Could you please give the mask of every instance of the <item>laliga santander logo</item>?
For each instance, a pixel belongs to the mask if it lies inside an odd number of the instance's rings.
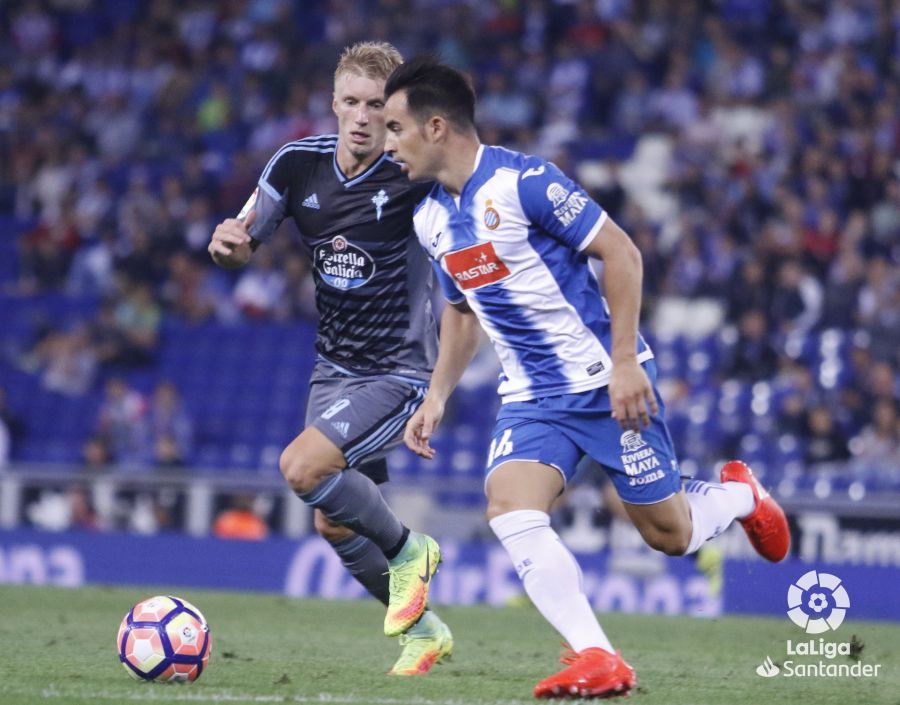
[[[786,659],[776,664],[769,655],[754,671],[763,678],[785,677],[868,678],[878,676],[883,664],[863,663],[859,656],[863,645],[854,635],[849,642],[832,641],[821,637],[795,643],[789,638],[786,643]],[[818,634],[837,629],[843,622],[850,605],[849,597],[839,578],[831,574],[812,570],[803,575],[789,587],[787,598],[789,619],[810,634]],[[805,657],[817,657],[817,661],[796,660],[796,656]],[[851,663],[839,657],[846,657]]]
[[[773,677],[779,674],[781,670],[772,660],[767,654],[764,662],[756,668],[756,673],[761,676],[767,678]]]
[[[787,597],[788,609],[787,614],[790,620],[810,634],[818,634],[831,630],[835,630],[842,624],[847,610],[850,606],[849,596],[838,577],[828,573],[823,573],[812,570],[805,574],[789,587]]]

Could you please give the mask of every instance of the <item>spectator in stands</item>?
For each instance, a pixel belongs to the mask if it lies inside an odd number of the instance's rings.
[[[807,429],[807,401],[799,391],[790,391],[782,401],[777,416],[777,426],[779,434],[788,434],[800,438],[805,436]]]
[[[811,330],[818,321],[821,314],[823,292],[821,284],[803,268],[798,261],[789,259],[781,263],[778,269],[776,284],[772,296],[770,307],[771,320],[780,332],[786,335],[792,333],[805,333]]]
[[[12,435],[7,425],[4,420],[0,417],[0,470],[4,469],[9,464],[12,453]]]
[[[258,175],[255,165],[247,151],[239,150],[234,153],[231,166],[223,177],[217,196],[217,212],[238,212],[246,199],[246,194],[251,193],[256,185]],[[303,112],[291,113],[301,116]]]
[[[729,357],[723,366],[724,375],[753,382],[773,377],[778,367],[778,354],[768,337],[765,314],[757,308],[744,312],[739,322],[739,335],[736,343],[732,346]]]
[[[94,238],[81,247],[76,252],[69,270],[65,288],[67,294],[74,296],[106,296],[111,294],[114,286],[114,262],[115,233],[110,226],[102,226]]]
[[[668,263],[666,257],[660,252],[657,234],[652,226],[645,221],[639,221],[633,227],[632,231],[635,244],[641,252],[643,261],[644,283],[644,295],[642,301],[642,312],[650,315],[656,310],[658,298],[661,294],[666,277]],[[598,198],[597,203],[606,203]]]
[[[143,282],[133,282],[122,276],[119,284],[123,297],[115,304],[107,303],[101,306],[98,316],[93,325],[93,338],[99,359],[103,364],[142,365],[150,363],[155,353],[162,313],[154,298],[151,287]]]
[[[900,379],[891,363],[885,360],[880,360],[874,362],[866,371],[863,387],[873,408],[877,400],[884,398],[897,400],[900,396]]]
[[[80,243],[80,236],[75,226],[73,209],[65,204],[60,213],[52,220],[43,220],[20,242],[19,253],[21,260],[21,273],[19,281],[19,289],[22,294],[29,294],[49,290],[59,290],[64,284],[72,258]]]
[[[900,468],[900,416],[895,399],[883,398],[877,401],[872,411],[871,422],[856,436],[850,442],[850,449],[858,464],[864,467],[882,467],[896,469]]]
[[[855,249],[843,249],[830,265],[824,295],[822,326],[828,328],[851,329],[854,325],[858,297],[864,281],[865,261]]]
[[[42,385],[45,389],[69,396],[79,396],[88,392],[92,387],[96,374],[98,363],[96,352],[92,346],[90,332],[87,326],[80,325],[70,332],[53,332],[40,343],[37,349],[37,355],[44,369],[41,379]]]
[[[826,208],[820,212],[814,222],[806,230],[803,235],[803,246],[806,262],[819,280],[824,279],[838,250],[839,242],[839,218],[837,212],[832,208]]]
[[[152,231],[144,223],[138,223],[133,226],[127,243],[119,247],[115,260],[115,267],[121,278],[130,282],[145,283],[153,287],[160,285],[166,279],[169,248],[165,238],[157,235],[160,231]]]
[[[807,418],[805,461],[808,467],[823,464],[834,463],[847,460],[850,456],[847,439],[834,421],[831,411],[827,406],[817,405],[808,411]]]
[[[613,126],[622,134],[640,134],[651,119],[651,94],[645,74],[637,69],[626,74],[624,81],[624,87],[617,94],[615,106],[613,110]]]
[[[748,310],[768,311],[771,292],[771,285],[767,282],[765,271],[760,261],[754,257],[746,257],[739,266],[726,289],[727,305],[727,316],[730,321],[737,323]]]
[[[191,459],[193,448],[194,422],[184,405],[177,388],[171,381],[163,381],[157,385],[153,393],[149,410],[147,427],[151,436],[148,446],[153,448],[153,464],[162,467],[182,467]]]
[[[91,500],[88,488],[80,483],[68,487],[65,492],[65,498],[69,504],[68,528],[90,531],[97,530],[99,526],[98,517]]]
[[[479,105],[479,124],[500,128],[502,137],[510,137],[517,129],[530,126],[534,120],[533,100],[530,95],[520,90],[513,84],[512,75],[497,71],[491,73],[487,76],[485,90]]]
[[[230,502],[230,508],[219,514],[214,521],[212,531],[217,538],[235,540],[256,541],[265,539],[268,535],[269,531],[267,524],[253,509],[254,499],[252,495],[235,495]]]
[[[182,227],[183,243],[191,253],[198,255],[204,251],[207,243],[208,233],[214,226],[215,222],[212,215],[212,208],[209,195],[195,195],[188,200],[188,211]]]
[[[670,296],[692,298],[698,296],[702,291],[706,267],[697,237],[692,231],[683,235],[676,248],[674,260],[669,272],[665,290]]]
[[[102,223],[110,221],[113,207],[115,200],[115,196],[107,179],[97,175],[89,184],[79,184],[81,190],[75,201],[75,217],[78,230],[86,237],[90,237],[100,229]]]
[[[120,377],[113,377],[106,383],[103,400],[100,407],[97,422],[97,431],[110,450],[113,462],[120,465],[132,465],[144,463],[149,454],[147,450],[147,403],[143,396]]]
[[[24,439],[27,434],[27,426],[22,416],[11,409],[8,402],[7,390],[0,383],[0,425],[5,429],[7,436],[7,450],[10,457],[14,457],[19,443]]]
[[[107,471],[111,460],[110,453],[105,436],[99,433],[95,433],[87,438],[82,447],[82,469],[85,474],[94,474]]]
[[[872,344],[878,354],[886,357],[895,354],[900,344],[900,269],[890,266],[885,257],[876,257],[869,262],[866,274],[866,280],[859,293],[858,306],[859,325],[872,334]]]
[[[162,287],[162,298],[170,312],[190,323],[200,323],[216,316],[221,320],[227,321],[235,317],[230,314],[234,307],[230,300],[228,285],[210,267],[194,260],[184,252],[176,252],[169,260],[169,277]]]
[[[276,318],[283,321],[294,320],[315,320],[318,315],[315,305],[315,284],[311,273],[308,259],[298,253],[291,253],[285,258],[284,265],[285,293],[277,303]]]
[[[234,289],[234,300],[239,309],[249,318],[266,319],[273,317],[286,291],[287,283],[283,272],[276,267],[273,251],[269,248],[261,248],[256,253],[250,265],[241,274]]]
[[[119,232],[123,235],[126,247],[137,229],[152,232],[158,231],[163,219],[163,212],[161,202],[149,185],[149,176],[143,168],[137,167],[132,170],[129,180],[128,189],[118,202],[118,211],[117,216]]]

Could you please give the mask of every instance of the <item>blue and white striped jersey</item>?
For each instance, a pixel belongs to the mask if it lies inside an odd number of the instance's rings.
[[[599,283],[583,251],[594,238],[608,216],[578,185],[550,162],[497,147],[480,146],[474,172],[456,199],[437,184],[415,210],[414,225],[419,240],[431,258],[445,297],[452,302],[467,301],[494,344],[503,369],[498,391],[504,403],[583,391],[608,385],[611,373],[611,330],[608,306],[600,291]],[[637,354],[640,362],[654,357],[651,350],[639,335]]]

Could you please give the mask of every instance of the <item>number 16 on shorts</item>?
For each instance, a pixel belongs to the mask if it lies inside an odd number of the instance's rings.
[[[507,456],[513,451],[513,443],[511,437],[512,429],[507,427],[500,438],[492,438],[487,465],[491,467],[497,459]]]

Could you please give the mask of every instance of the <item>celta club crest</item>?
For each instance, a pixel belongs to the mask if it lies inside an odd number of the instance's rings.
[[[383,188],[370,199],[376,208],[376,219],[380,221],[382,214],[383,206],[389,201],[389,197]]]
[[[629,430],[621,434],[620,441],[623,451],[627,453],[636,451],[647,445],[639,432]]]

